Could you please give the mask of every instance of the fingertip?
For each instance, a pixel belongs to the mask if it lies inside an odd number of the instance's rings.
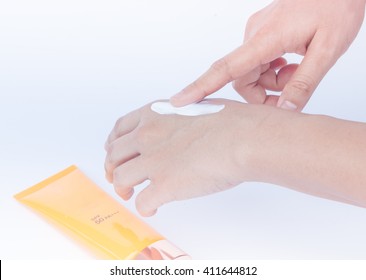
[[[190,91],[189,87],[194,87],[192,86],[188,86],[187,88],[172,96],[169,101],[170,101],[171,104],[176,107],[180,107],[201,101],[204,98],[196,97],[196,95],[192,94],[193,90],[192,88]]]
[[[187,105],[184,101],[182,97],[182,95],[183,94],[179,93],[175,95],[170,98],[170,100],[169,100],[172,105],[176,107],[180,107],[186,105]]]
[[[161,193],[154,185],[150,184],[150,185],[143,189],[136,197],[135,204],[137,209],[141,216],[148,217],[152,216],[156,214],[158,208],[164,204],[166,202],[170,199],[166,197],[165,193]]]
[[[122,188],[115,186],[117,185],[114,185],[114,189],[118,196],[122,198],[123,200],[127,201],[132,197],[134,193],[134,189],[132,187],[127,189],[120,189]]]
[[[136,208],[139,214],[144,217],[150,217],[156,214],[157,212],[157,207],[151,205],[151,201],[145,201],[145,199],[141,196],[141,192],[136,198],[135,203]]]
[[[278,101],[277,106],[284,109],[291,111],[301,111],[305,106],[309,100],[311,96],[314,89],[311,85],[304,81],[295,79],[293,78],[286,84]]]
[[[110,171],[109,166],[106,160],[104,164],[105,176],[106,180],[110,183],[113,183],[113,176],[111,172]]]
[[[270,68],[276,71],[277,70],[278,70],[287,65],[287,61],[284,57],[280,57],[276,59],[271,62],[270,63]]]
[[[151,197],[145,196],[145,194],[144,193],[146,189],[145,189],[139,193],[136,198],[135,202],[136,208],[140,215],[144,217],[149,217],[155,215],[157,211],[157,207],[159,206],[154,206]]]
[[[105,175],[106,180],[110,183],[112,183],[113,180],[110,174],[106,172]]]
[[[126,201],[130,200],[134,193],[134,189],[132,189],[125,194],[121,196],[122,199]]]
[[[143,209],[140,209],[136,207],[137,210],[141,216],[146,217],[150,217],[154,216],[157,212],[157,209],[147,211]]]
[[[113,183],[113,172],[110,165],[108,161],[108,154],[107,156],[104,163],[105,176],[106,180],[110,183]]]

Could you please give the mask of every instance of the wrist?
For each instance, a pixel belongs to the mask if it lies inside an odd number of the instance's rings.
[[[240,174],[240,182],[257,181],[264,181],[262,174],[267,172],[266,170],[266,162],[271,161],[273,155],[271,152],[275,145],[271,139],[276,138],[278,133],[281,133],[279,127],[282,122],[282,111],[286,112],[283,110],[268,106],[263,105],[241,104],[239,108],[233,112],[235,119],[231,121],[230,127],[232,131],[231,136],[233,140],[231,152],[231,156],[234,160],[237,172]]]
[[[291,157],[296,153],[298,148],[301,147],[301,134],[306,132],[306,123],[304,126],[304,119],[309,117],[309,115],[289,111],[268,106],[258,105],[248,105],[251,114],[256,116],[253,120],[251,127],[251,131],[246,131],[246,136],[242,135],[241,137],[245,137],[247,144],[240,152],[245,160],[244,165],[244,171],[245,181],[255,181],[279,184],[279,179],[283,178],[283,171],[287,168],[291,161]]]

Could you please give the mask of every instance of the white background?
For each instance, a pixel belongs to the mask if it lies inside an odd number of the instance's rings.
[[[215,60],[241,44],[245,24],[249,16],[271,1],[218,0],[184,1],[154,0],[118,1],[114,0],[98,1],[72,0],[54,1],[2,0],[0,4],[0,210],[1,217],[0,236],[0,259],[88,259],[94,257],[12,198],[14,194],[75,163],[102,188],[116,197],[111,186],[105,181],[103,166],[105,154],[103,144],[116,119],[120,116],[155,99],[168,98],[198,76]],[[145,220],[169,239],[197,259],[366,259],[366,210],[309,196],[268,184],[246,183],[230,191],[197,199],[169,204],[160,209],[156,216]],[[323,81],[304,112],[326,114],[351,120],[366,121],[365,94],[366,31],[364,27],[347,54],[343,56]],[[240,100],[230,86],[213,95]],[[135,213],[133,200],[127,203],[120,201]]]

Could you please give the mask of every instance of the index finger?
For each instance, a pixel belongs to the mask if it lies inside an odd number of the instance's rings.
[[[256,35],[242,45],[241,46],[217,61],[201,76],[195,81],[186,87],[180,92],[171,98],[171,103],[176,106],[182,106],[202,100],[205,97],[220,89],[230,82],[231,82],[248,73],[260,65],[268,63],[283,54],[282,49],[278,50],[273,41],[271,41],[270,35]]]

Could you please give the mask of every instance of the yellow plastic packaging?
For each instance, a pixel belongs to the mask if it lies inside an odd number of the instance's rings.
[[[69,229],[85,242],[91,249],[99,251],[108,259],[189,259],[188,255],[173,245],[161,235],[124,207],[89,179],[75,166],[70,167],[30,188],[15,195],[16,200],[40,212],[58,224]]]

